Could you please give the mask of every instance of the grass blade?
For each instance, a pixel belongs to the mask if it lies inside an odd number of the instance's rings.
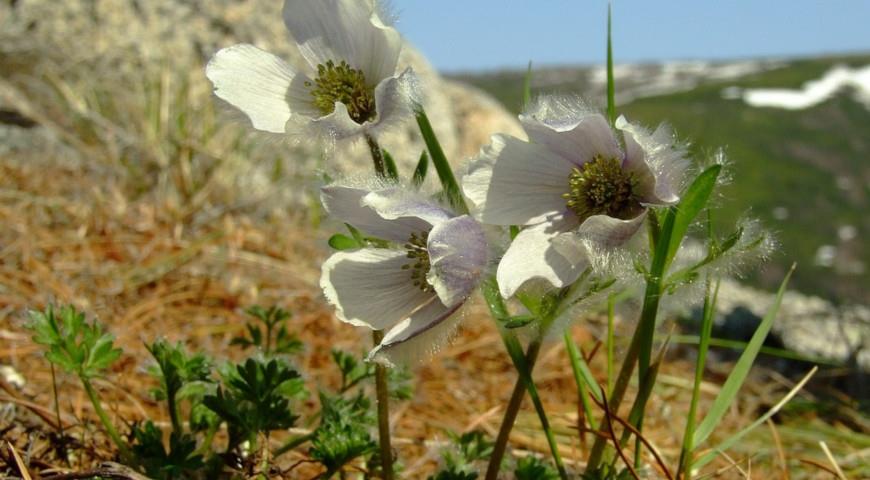
[[[415,114],[419,129],[429,152],[430,158],[435,168],[444,191],[453,207],[460,211],[460,213],[467,213],[468,209],[452,170],[422,105],[416,103],[415,108]]]
[[[697,460],[692,463],[692,468],[696,470],[701,468],[717,457],[720,453],[734,445],[752,430],[765,422],[774,415],[794,397],[812,377],[817,371],[819,367],[813,367],[801,381],[797,384],[774,406],[750,425],[724,440],[709,452]]]
[[[590,371],[581,353],[572,338],[568,329],[564,335],[564,339],[571,364],[575,382],[578,390],[578,396],[581,402],[585,416],[589,423],[590,427],[594,430],[598,429],[597,423],[593,414],[592,407],[588,397],[588,392],[592,392],[592,394],[598,402],[602,401],[600,387],[595,380]]]
[[[612,8],[610,3],[608,3],[607,30],[607,108],[608,118],[612,126],[615,125],[616,119],[615,96],[615,83],[613,69],[612,29],[611,26]]]
[[[732,404],[748,374],[758,354],[760,349],[770,330],[775,319],[789,280],[794,270],[793,265],[781,284],[775,300],[753,335],[746,349],[738,360],[706,416],[698,426],[692,441],[692,445],[697,446],[704,442],[714,430]]]
[[[412,180],[412,184],[418,188],[425,180],[428,170],[429,158],[427,152],[424,150],[421,154],[419,160],[415,169],[413,173]]]
[[[532,67],[532,63],[533,62],[529,61],[526,74],[524,78],[522,96],[522,106],[521,111],[525,111],[531,101],[531,89]]]
[[[382,153],[384,164],[386,170],[387,178],[392,180],[397,181],[399,177],[397,167],[394,159],[390,153],[386,149],[382,149]]]
[[[679,204],[669,209],[665,219],[665,226],[662,231],[669,230],[670,234],[667,239],[667,253],[663,260],[666,269],[673,259],[689,227],[700,212],[705,208],[712,193],[721,170],[721,165],[713,165],[702,172],[692,183],[684,194]],[[660,243],[659,248],[663,248]]]

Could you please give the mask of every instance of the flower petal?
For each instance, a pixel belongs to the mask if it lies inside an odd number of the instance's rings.
[[[612,217],[605,215],[593,215],[584,220],[577,230],[577,236],[585,240],[590,240],[603,247],[611,247],[620,246],[632,238],[635,233],[639,230],[646,216],[646,209],[643,212],[634,218],[625,220]]]
[[[631,124],[622,116],[616,121],[616,127],[624,132],[626,149],[625,168],[636,173],[640,180],[642,202],[650,204],[672,204],[679,201],[679,191],[684,172],[688,164],[685,148],[675,142],[669,128],[661,126],[651,134],[644,129]]]
[[[350,224],[371,236],[400,243],[407,241],[412,233],[428,232],[434,224],[449,218],[450,214],[445,210],[433,204],[411,196],[399,189],[393,188],[373,191],[369,189],[336,185],[321,187],[321,200],[327,213],[339,220]]]
[[[430,261],[430,269],[427,275],[427,280],[434,288],[443,305],[453,306],[467,298],[476,286],[484,270],[487,259],[487,246],[484,232],[479,223],[466,214],[438,224],[430,232],[427,245]]]
[[[376,137],[383,131],[399,124],[413,114],[413,104],[420,101],[418,93],[419,87],[419,81],[413,69],[409,67],[398,76],[387,77],[378,84],[375,89],[375,103],[378,116],[365,124],[368,130]]]
[[[385,249],[364,248],[356,251],[344,251],[335,253],[323,263],[320,285],[328,301],[335,306],[338,318],[345,322],[378,330],[389,328],[404,319],[421,306],[437,298],[433,293],[426,293],[412,283],[409,271],[401,268],[409,262],[404,251]]]
[[[520,115],[520,122],[527,133],[531,142],[543,145],[578,166],[590,161],[596,154],[611,158],[623,158],[618,142],[605,117],[600,114],[592,112],[583,106],[562,100],[558,98],[545,97],[536,103],[528,113]]]
[[[284,133],[286,123],[291,117],[291,110],[287,98],[289,88],[296,74],[294,70],[281,59],[252,45],[240,44],[219,50],[209,62],[206,68],[206,75],[214,85],[215,94],[240,110],[247,115],[256,129],[276,133]]]
[[[291,35],[300,46],[300,51],[315,71],[318,65],[330,60],[338,64],[342,59],[354,68],[363,70],[369,83],[376,84],[385,78],[394,74],[401,46],[400,34],[393,28],[386,25],[379,16],[372,1],[348,0],[285,0],[283,12],[284,21]]]
[[[539,222],[546,216],[560,213],[566,209],[566,202],[562,195],[569,191],[569,178],[573,165],[563,158],[538,145],[525,142],[510,136],[494,135],[491,139],[491,144],[483,148],[478,156],[469,167],[469,172],[462,178],[462,190],[475,206],[475,216],[483,223],[502,225],[525,225]]]
[[[462,302],[451,307],[447,307],[435,298],[387,332],[381,343],[369,353],[368,360],[392,365],[399,363],[406,363],[422,356],[434,354],[453,332],[457,322],[448,320],[461,306]]]
[[[509,298],[528,281],[535,279],[543,279],[559,289],[574,282],[587,267],[589,263],[584,250],[573,232],[556,231],[550,224],[540,224],[522,230],[513,241],[497,267],[497,278],[502,296]],[[554,241],[578,243],[575,249],[555,248]]]

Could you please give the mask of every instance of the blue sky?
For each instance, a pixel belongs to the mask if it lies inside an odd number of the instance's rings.
[[[654,61],[684,59],[729,59],[768,56],[794,56],[857,51],[870,52],[870,1],[864,0],[614,0],[614,54],[617,62]],[[396,27],[441,70],[450,71],[523,67],[530,59],[537,65],[602,63],[605,53],[606,3],[602,0],[390,0],[397,17]]]

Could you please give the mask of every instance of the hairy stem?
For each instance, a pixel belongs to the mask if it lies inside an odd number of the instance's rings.
[[[509,400],[493,449],[486,472],[485,480],[495,480],[497,479],[500,468],[506,449],[510,434],[526,392],[526,387],[522,377],[518,377]],[[530,344],[526,354],[526,362],[531,370],[534,366],[535,362],[540,351],[541,342],[534,342]]]
[[[391,480],[394,478],[393,473],[393,462],[390,436],[389,401],[389,396],[386,367],[379,363],[375,367],[375,373],[377,404],[378,426],[379,435],[380,455],[382,464],[383,480]],[[372,335],[374,344],[378,345],[384,337],[383,331],[375,330]]]

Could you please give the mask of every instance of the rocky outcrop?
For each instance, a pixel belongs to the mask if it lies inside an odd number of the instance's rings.
[[[810,358],[817,358],[859,366],[863,370],[870,371],[870,307],[859,305],[836,306],[830,302],[819,297],[788,291],[784,295],[780,309],[772,328],[772,334],[779,338],[786,348]],[[751,333],[775,300],[774,294],[748,287],[733,280],[722,280],[717,305],[719,323],[727,330],[733,332]]]

